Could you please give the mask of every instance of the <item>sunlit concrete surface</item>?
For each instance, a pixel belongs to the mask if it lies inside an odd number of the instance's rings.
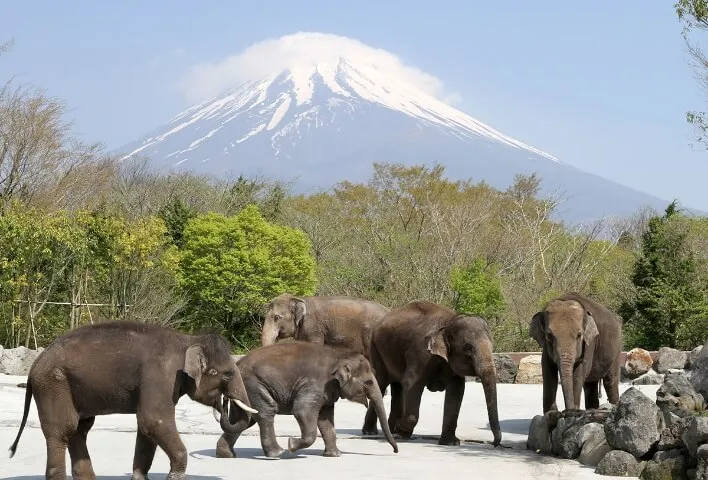
[[[499,415],[502,432],[502,447],[492,448],[485,402],[481,384],[468,381],[459,420],[458,437],[464,441],[459,447],[437,446],[442,420],[444,393],[424,392],[420,419],[415,431],[416,439],[399,443],[399,453],[395,454],[384,438],[363,438],[360,433],[365,411],[363,406],[342,400],[335,406],[335,421],[341,458],[326,458],[321,456],[324,446],[320,437],[310,448],[295,454],[286,453],[279,459],[266,459],[261,449],[257,425],[246,431],[236,444],[238,459],[220,459],[215,457],[215,445],[221,431],[210,409],[183,397],[177,407],[177,426],[189,453],[187,472],[189,478],[200,480],[215,479],[265,479],[304,478],[309,480],[384,479],[473,478],[508,480],[532,478],[545,479],[621,478],[595,475],[592,468],[585,467],[574,461],[556,459],[525,450],[528,425],[533,416],[541,413],[542,385],[498,385]],[[88,438],[88,446],[97,478],[129,479],[132,469],[136,424],[135,415],[98,416]],[[28,422],[15,456],[11,460],[7,454],[0,461],[0,479],[28,480],[44,478],[46,456],[44,438],[39,427],[36,407],[33,401]],[[0,444],[6,452],[15,438],[22,415],[25,391],[16,384],[26,381],[25,377],[0,375]],[[292,416],[278,416],[275,422],[280,445],[286,448],[289,435],[300,435],[297,423]],[[164,479],[169,470],[169,461],[159,447],[149,477],[157,480]],[[654,399],[657,386],[638,386],[644,393]],[[562,406],[562,395],[559,388],[558,404]],[[69,459],[67,453],[67,475],[70,475]],[[385,396],[387,412],[390,397]],[[620,393],[629,387],[622,384]]]

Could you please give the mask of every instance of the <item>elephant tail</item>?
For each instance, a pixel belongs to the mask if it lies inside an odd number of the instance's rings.
[[[32,382],[30,377],[27,382],[24,409],[23,417],[20,426],[19,431],[15,440],[9,450],[11,459],[15,455],[17,447],[27,421],[30,406],[32,397]]]

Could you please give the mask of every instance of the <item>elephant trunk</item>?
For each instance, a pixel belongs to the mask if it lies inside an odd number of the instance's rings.
[[[477,374],[482,384],[485,397],[490,428],[493,434],[493,445],[498,446],[501,441],[501,430],[498,417],[497,394],[497,379],[491,342],[478,351],[478,359],[476,363]]]
[[[574,386],[573,375],[573,365],[574,363],[573,356],[564,355],[559,358],[561,358],[559,371],[562,390],[564,398],[565,409],[576,409],[575,402]]]
[[[384,433],[384,435],[388,442],[393,447],[394,453],[398,453],[398,447],[389,427],[383,402],[383,397],[379,387],[375,380],[373,384],[367,391],[367,396],[374,406],[378,418]]]
[[[262,346],[267,346],[275,344],[278,337],[279,331],[278,327],[276,323],[270,320],[266,320],[264,323],[261,334],[261,342]]]
[[[234,373],[233,377],[228,384],[224,396],[224,400],[219,410],[220,416],[220,424],[223,430],[228,433],[232,433],[235,429],[229,418],[230,416],[236,416],[235,406],[241,411],[241,416],[245,417],[246,422],[250,421],[250,415],[259,412],[251,407],[247,392],[238,366],[234,361]],[[233,415],[229,415],[229,406],[231,409]]]

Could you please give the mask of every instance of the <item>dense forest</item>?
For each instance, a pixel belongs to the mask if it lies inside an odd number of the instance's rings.
[[[237,352],[256,345],[264,304],[283,291],[299,295],[350,295],[369,298],[394,308],[414,299],[425,299],[484,317],[492,329],[496,351],[538,350],[527,334],[530,317],[550,298],[569,289],[590,294],[622,314],[626,346],[691,348],[704,341],[708,325],[708,219],[685,214],[674,201],[662,213],[644,209],[629,217],[571,226],[555,218],[565,194],[539,195],[542,178],[521,175],[503,192],[473,178],[454,182],[445,176],[444,165],[403,166],[398,159],[372,166],[372,175],[366,184],[343,180],[326,191],[298,195],[292,185],[264,178],[214,177],[151,170],[147,158],[124,161],[106,154],[100,145],[86,145],[74,135],[63,104],[41,90],[9,81],[0,90],[0,345],[44,347],[58,334],[82,324],[119,318],[167,324],[188,331],[217,330],[231,340]]]

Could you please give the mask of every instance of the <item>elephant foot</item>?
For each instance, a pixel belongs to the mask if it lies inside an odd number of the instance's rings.
[[[439,445],[455,446],[459,446],[460,444],[460,440],[455,435],[449,436],[445,435],[447,436],[441,436],[438,442]]]
[[[362,429],[362,434],[365,436],[374,436],[379,434],[378,428],[374,427],[370,427],[364,426]]]
[[[269,458],[279,458],[282,454],[285,451],[281,448],[276,448],[278,449],[272,449],[264,450],[265,456]]]
[[[324,457],[340,457],[341,455],[341,451],[337,448],[333,448],[335,449],[329,449],[324,451],[323,454]]]
[[[171,472],[167,475],[166,480],[187,480],[186,472]]]
[[[216,450],[216,457],[219,458],[237,458],[237,456],[234,450],[230,448],[218,446]]]
[[[132,475],[131,480],[148,480],[148,476],[144,474],[141,471],[135,470]]]

